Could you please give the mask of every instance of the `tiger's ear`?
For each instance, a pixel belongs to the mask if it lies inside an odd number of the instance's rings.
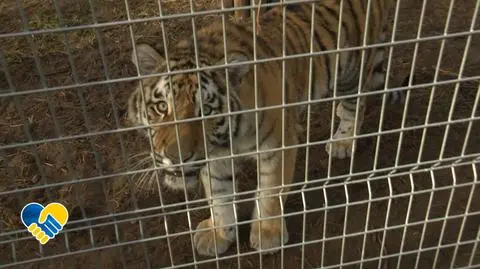
[[[249,64],[245,64],[241,65],[228,67],[229,79],[230,84],[234,87],[236,87],[240,85],[245,75],[249,72],[250,68]],[[245,54],[237,52],[230,52],[228,55],[227,62],[228,64],[244,62],[249,60],[247,56]],[[224,59],[223,59],[216,64],[221,65],[225,64]]]
[[[145,44],[137,44],[136,47],[137,57],[135,57],[135,51],[132,51],[131,59],[133,63],[137,66],[142,74],[149,74],[154,72],[159,66],[163,64],[165,60],[158,51],[149,45]]]

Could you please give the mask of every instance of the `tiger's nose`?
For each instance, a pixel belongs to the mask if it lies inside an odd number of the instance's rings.
[[[179,148],[177,144],[178,143],[170,143],[172,144],[168,145],[164,152],[165,156],[166,157],[171,160],[174,164],[176,164],[180,163],[180,158],[184,162],[190,159],[194,154],[193,150],[189,149],[185,146],[181,145],[182,151],[181,157],[179,153]]]

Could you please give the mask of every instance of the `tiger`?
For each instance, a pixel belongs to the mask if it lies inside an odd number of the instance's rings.
[[[146,43],[135,44],[131,58],[142,77],[139,84],[131,94],[128,103],[128,119],[134,124],[145,126],[155,124],[148,128],[154,151],[155,166],[164,169],[164,184],[174,189],[194,188],[200,181],[211,208],[211,216],[197,224],[193,237],[195,249],[200,255],[215,256],[226,252],[237,239],[236,205],[233,201],[236,187],[233,180],[240,172],[237,167],[247,159],[257,160],[257,185],[249,241],[251,247],[263,253],[273,253],[289,241],[289,235],[282,208],[294,175],[299,140],[298,119],[304,109],[292,103],[320,99],[331,95],[336,84],[336,96],[356,95],[361,81],[361,91],[383,89],[386,77],[383,68],[385,47],[377,46],[364,50],[363,74],[361,74],[362,51],[350,48],[362,45],[365,31],[365,44],[384,42],[391,0],[371,0],[368,8],[368,0],[344,0],[342,8],[339,0],[323,0],[304,3],[286,4],[286,8],[277,5],[261,15],[260,21],[263,31],[255,35],[253,27],[228,19],[224,25],[226,39],[224,47],[224,27],[219,22],[198,29],[196,36],[184,37],[169,49],[167,58],[163,52]],[[326,142],[325,150],[334,158],[342,159],[352,156],[354,135],[358,134],[363,122],[366,103],[363,96],[339,99],[335,114],[340,119],[332,140]],[[332,50],[343,48],[338,54],[338,71],[335,53],[318,53],[311,57],[281,57],[291,55]],[[285,14],[285,46],[282,45],[283,20]],[[365,22],[369,8],[368,28]],[[343,13],[341,23],[339,17],[341,8]],[[337,42],[339,23],[341,32]],[[315,23],[311,27],[312,14]]]

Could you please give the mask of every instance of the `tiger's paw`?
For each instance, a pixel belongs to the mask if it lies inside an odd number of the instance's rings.
[[[210,229],[208,230],[196,231],[194,237],[194,244],[197,251],[200,255],[208,256],[212,256],[219,255],[225,252],[234,241],[236,236],[235,231],[235,227],[217,228],[213,229],[213,224],[211,218],[204,220],[197,225],[197,230],[202,229]]]
[[[274,219],[276,220],[261,221],[257,221],[252,224],[250,235],[250,246],[255,249],[260,250],[267,250],[266,253],[273,253],[279,250],[277,249],[273,249],[281,246],[287,243],[289,239],[289,237],[286,224],[284,219]],[[282,236],[282,221],[283,223],[283,239]]]
[[[352,155],[353,142],[352,138],[354,134],[354,121],[341,120],[336,132],[333,136],[333,139],[345,139],[343,140],[327,143],[325,149],[328,154],[331,154],[332,157],[340,159],[343,159]],[[351,138],[347,140],[346,138]]]
[[[243,16],[233,15],[235,16],[231,16],[230,20],[234,23],[239,24],[245,23],[246,21],[246,20]]]
[[[339,141],[328,143],[325,148],[326,152],[332,156],[332,157],[340,159],[343,159],[352,155],[353,141],[353,140],[346,140],[342,141]],[[330,150],[330,146],[331,148],[331,153]]]

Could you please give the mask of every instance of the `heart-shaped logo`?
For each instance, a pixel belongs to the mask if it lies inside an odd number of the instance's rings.
[[[61,231],[68,220],[69,215],[66,207],[59,203],[50,203],[45,207],[38,203],[29,203],[21,210],[21,218],[22,222],[27,228],[30,233],[42,244],[46,244],[51,239],[52,239]]]

